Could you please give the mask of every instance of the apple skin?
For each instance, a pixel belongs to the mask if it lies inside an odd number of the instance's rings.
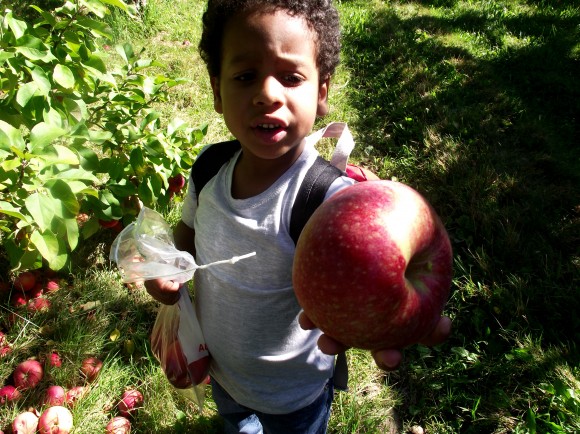
[[[0,404],[2,405],[17,401],[21,398],[21,394],[19,390],[11,385],[6,385],[1,387],[0,388]]]
[[[122,416],[117,416],[112,418],[109,422],[106,427],[106,434],[129,434],[131,431],[131,425],[130,421],[126,418]]]
[[[102,361],[95,357],[88,357],[82,361],[80,370],[82,375],[86,380],[86,381],[90,383],[94,381],[97,377],[102,367]]]
[[[327,335],[347,346],[365,349],[401,349],[417,343],[431,332],[438,322],[449,295],[452,277],[452,249],[448,235],[440,219],[427,201],[415,190],[402,183],[381,180],[359,183],[341,190],[326,201],[315,211],[303,230],[297,244],[293,268],[293,280],[296,297],[304,311],[314,324]]]
[[[65,403],[70,407],[74,407],[78,401],[84,397],[88,391],[87,387],[81,386],[75,386],[66,391],[65,397]]]
[[[14,384],[20,391],[31,389],[37,386],[42,379],[44,374],[44,370],[41,363],[39,361],[32,359],[24,361],[17,365],[13,373]]]
[[[26,271],[19,274],[14,280],[13,284],[15,288],[25,292],[32,290],[35,286],[36,282],[36,277],[34,273],[30,271]]]
[[[66,397],[66,393],[63,387],[58,385],[50,385],[45,392],[44,398],[42,402],[44,405],[55,406],[59,406],[64,404]]]
[[[181,174],[178,174],[168,179],[168,189],[170,192],[177,193],[181,191],[185,185],[186,181],[185,177]]]
[[[135,389],[131,389],[124,392],[118,405],[119,413],[123,416],[127,417],[136,413],[139,408],[142,407],[144,399],[142,393]]]
[[[38,430],[39,434],[69,434],[72,430],[74,425],[72,413],[65,407],[59,405],[55,405],[48,408],[42,413],[38,421]]]
[[[31,411],[27,411],[18,415],[14,420],[12,426],[12,430],[14,434],[36,434],[37,430],[38,424],[39,419],[37,415]]]

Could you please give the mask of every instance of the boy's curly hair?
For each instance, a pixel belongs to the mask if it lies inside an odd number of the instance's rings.
[[[317,48],[317,65],[321,79],[329,78],[334,72],[339,62],[340,52],[340,25],[338,13],[330,0],[209,0],[202,19],[203,29],[199,47],[200,55],[206,64],[210,76],[215,77],[219,76],[220,72],[222,41],[225,27],[231,18],[236,14],[247,11],[269,11],[282,10],[293,16],[303,17],[316,36]]]

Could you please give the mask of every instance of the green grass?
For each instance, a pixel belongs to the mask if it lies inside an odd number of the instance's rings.
[[[396,178],[420,190],[436,208],[451,235],[455,253],[455,278],[447,313],[454,319],[454,332],[449,341],[437,348],[414,347],[405,351],[405,363],[396,373],[380,373],[366,351],[349,351],[350,393],[337,393],[329,430],[333,433],[370,433],[403,432],[418,424],[431,433],[572,433],[580,431],[579,307],[580,267],[580,119],[580,6],[574,1],[511,0],[489,1],[383,1],[337,0],[344,28],[342,62],[331,86],[331,113],[316,126],[335,120],[348,122],[358,144],[354,158],[385,178]],[[74,410],[78,433],[97,433],[114,411],[114,401],[126,386],[139,385],[146,396],[145,406],[134,421],[134,432],[220,432],[210,393],[203,414],[170,389],[148,348],[148,336],[157,306],[141,290],[131,291],[122,286],[105,257],[113,234],[102,234],[79,251],[77,269],[70,279],[70,288],[54,294],[54,309],[8,326],[6,307],[0,311],[14,351],[0,363],[0,379],[8,378],[17,361],[55,349],[63,354],[63,371],[51,373],[56,380],[71,384],[78,381],[77,366],[85,355],[99,355],[106,361],[102,376],[83,404]],[[209,123],[207,143],[230,137],[213,107],[208,80],[196,50],[204,1],[150,0],[139,25],[117,15],[113,21],[119,41],[130,40],[136,48],[145,47],[146,56],[161,60],[172,75],[189,78],[190,84],[180,86],[161,110],[167,118],[179,117],[194,125]],[[14,407],[0,407],[0,429],[5,427],[18,411],[34,401],[32,397]],[[136,351],[129,357],[123,342],[133,339]],[[99,301],[93,313],[82,311],[83,304]],[[120,337],[113,341],[110,334],[117,329]],[[175,223],[179,209],[168,218]]]

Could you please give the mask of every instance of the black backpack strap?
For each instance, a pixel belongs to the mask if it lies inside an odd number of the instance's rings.
[[[195,189],[196,195],[199,196],[199,193],[206,184],[210,180],[215,176],[223,165],[232,158],[232,157],[241,147],[240,142],[235,140],[213,144],[204,149],[195,161],[192,167],[191,176]]]
[[[342,171],[325,160],[322,157],[318,156],[314,163],[307,172],[298,193],[292,209],[289,233],[295,244],[296,244],[304,226],[312,214],[322,203],[330,185],[339,177],[345,175]]]

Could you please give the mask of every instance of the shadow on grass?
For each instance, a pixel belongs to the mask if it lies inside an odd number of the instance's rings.
[[[438,17],[421,10],[418,4],[457,5],[455,1],[423,2],[400,2],[417,10],[404,16],[389,8],[350,21],[344,32],[344,64],[351,74],[349,99],[352,107],[360,113],[353,127],[359,142],[374,148],[370,161],[383,177],[395,176],[423,192],[442,216],[451,235],[458,264],[455,292],[450,303],[456,332],[441,352],[447,362],[424,362],[420,353],[410,351],[408,357],[436,370],[426,383],[424,374],[401,381],[418,395],[436,400],[441,390],[469,401],[451,404],[477,409],[477,414],[465,418],[463,429],[489,429],[501,416],[521,418],[522,414],[509,415],[520,386],[543,381],[561,363],[579,364],[576,343],[580,337],[578,290],[580,282],[580,78],[580,10],[569,7],[573,2],[560,1],[556,6],[530,10],[526,13],[507,13],[500,4],[486,9],[452,10]],[[533,363],[517,351],[522,336],[530,336],[547,351]],[[467,348],[474,352],[474,361],[458,350]],[[398,161],[393,165],[380,163],[388,160]],[[547,3],[529,0],[530,5]],[[496,396],[503,388],[505,397]]]

